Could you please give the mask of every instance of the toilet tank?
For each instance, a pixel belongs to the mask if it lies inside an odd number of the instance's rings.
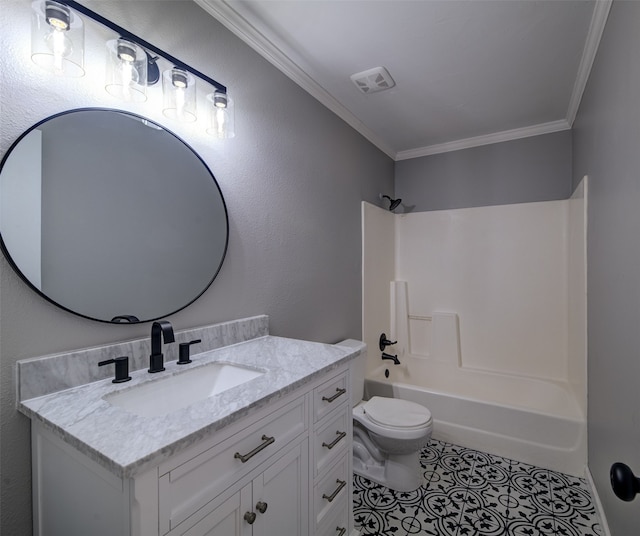
[[[364,385],[366,369],[366,365],[367,349],[365,344],[361,341],[350,339],[348,339],[336,344],[340,346],[347,346],[351,348],[362,348],[361,353],[354,359],[350,363],[351,392],[352,406],[354,406],[360,402],[361,402],[364,396]]]

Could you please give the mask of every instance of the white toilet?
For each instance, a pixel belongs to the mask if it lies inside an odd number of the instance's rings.
[[[430,411],[422,405],[405,400],[375,396],[367,401],[363,401],[366,364],[366,352],[364,352],[352,362],[350,368],[352,387],[353,421],[353,470],[364,477],[397,491],[409,491],[417,489],[422,484],[422,471],[420,465],[420,449],[428,443],[431,437],[433,423]],[[340,345],[345,345],[350,341],[345,341]]]

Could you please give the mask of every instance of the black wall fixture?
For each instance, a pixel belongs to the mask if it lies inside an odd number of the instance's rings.
[[[162,80],[163,114],[170,119],[182,122],[196,122],[200,113],[208,115],[209,124],[205,132],[217,138],[230,138],[234,136],[234,107],[226,86],[181,60],[74,0],[40,0],[32,3],[32,22],[31,57],[35,64],[56,75],[75,78],[85,76],[84,43],[85,39],[84,20],[88,19],[112,31],[112,37],[105,41],[106,55],[104,89],[113,96],[124,101],[140,103],[147,101],[147,88]],[[208,88],[198,111],[197,81],[205,83]],[[158,62],[162,58],[162,73]]]
[[[223,93],[227,93],[227,87],[196,69],[185,63],[168,53],[113,22],[86,7],[74,0],[56,0],[58,3],[63,4],[83,15],[114,31],[124,38],[134,42],[143,48],[148,52],[150,51],[164,58],[174,65],[174,66],[189,72],[195,76],[215,87],[218,90]]]
[[[620,462],[616,462],[611,466],[610,473],[611,484],[614,492],[617,497],[624,501],[632,501],[640,491],[640,478],[636,477],[631,469],[625,464]]]

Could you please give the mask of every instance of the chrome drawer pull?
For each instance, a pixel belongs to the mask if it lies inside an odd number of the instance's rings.
[[[343,488],[346,486],[346,481],[344,481],[337,479],[336,481],[339,485],[335,491],[329,496],[325,494],[322,495],[322,498],[326,499],[328,502],[332,502]]]
[[[330,403],[337,399],[340,396],[346,393],[346,389],[342,388],[336,388],[336,394],[330,397],[323,396],[321,401],[325,401],[329,403]]]
[[[269,437],[263,434],[262,439],[263,443],[257,447],[247,454],[243,455],[238,452],[234,453],[234,458],[240,459],[242,463],[246,462],[250,459],[275,441],[275,437]]]
[[[344,535],[346,532],[346,528],[336,527],[336,531],[339,531],[337,536],[344,536]]]
[[[342,439],[347,435],[346,432],[335,431],[337,435],[338,433],[338,437],[332,442],[328,444],[325,442],[322,443],[322,446],[327,448],[330,450],[336,446],[338,442]]]

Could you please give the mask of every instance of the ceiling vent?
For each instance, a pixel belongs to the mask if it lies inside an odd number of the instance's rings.
[[[395,82],[387,70],[383,67],[378,67],[351,75],[351,79],[359,90],[363,93],[367,94],[381,91],[389,89],[395,86]]]

